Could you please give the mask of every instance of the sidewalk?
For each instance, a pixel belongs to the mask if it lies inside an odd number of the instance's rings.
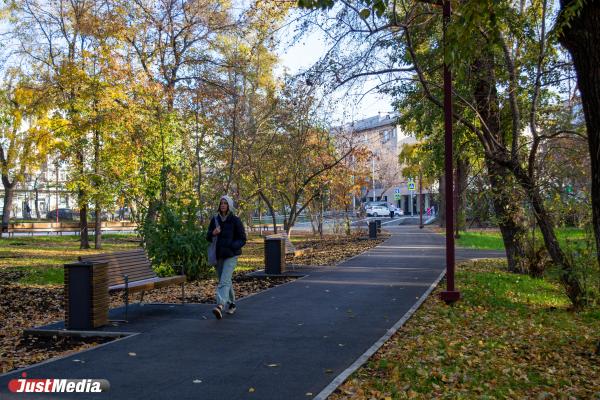
[[[240,300],[237,313],[218,322],[211,314],[211,306],[199,304],[177,305],[150,305],[130,307],[130,323],[121,328],[110,327],[103,330],[134,332],[138,333],[81,353],[31,367],[26,370],[29,378],[88,378],[107,379],[112,387],[108,393],[92,394],[10,395],[7,390],[8,380],[20,377],[21,370],[0,377],[0,398],[155,399],[313,399],[328,386],[328,391],[349,372],[348,368],[389,331],[432,286],[440,277],[445,265],[444,237],[413,226],[389,226],[385,228],[393,233],[391,238],[381,245],[336,267],[327,267],[294,281]],[[457,250],[457,259],[464,258],[503,256],[497,252]],[[113,310],[113,319],[122,310]]]

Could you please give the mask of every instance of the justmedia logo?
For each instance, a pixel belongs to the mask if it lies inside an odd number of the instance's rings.
[[[8,386],[9,391],[16,393],[96,393],[107,392],[110,388],[110,383],[105,379],[68,379],[40,378],[33,379],[27,377],[25,371],[20,379],[13,379],[9,381]]]

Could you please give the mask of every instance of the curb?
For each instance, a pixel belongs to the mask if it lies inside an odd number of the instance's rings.
[[[406,312],[402,318],[398,321],[377,341],[368,349],[353,363],[341,373],[328,385],[313,398],[317,400],[324,400],[329,396],[354,372],[359,368],[374,354],[382,347],[385,342],[399,330],[418,309],[445,276],[446,271],[444,270],[412,307]]]

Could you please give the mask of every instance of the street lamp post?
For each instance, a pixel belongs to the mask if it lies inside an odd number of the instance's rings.
[[[419,173],[419,202],[420,222],[420,229],[424,229],[423,218],[423,208],[424,204],[423,200],[422,183],[422,171],[420,168]]]
[[[448,57],[446,53],[447,47],[447,28],[450,22],[451,8],[450,0],[442,0],[443,12],[443,33],[444,55],[443,82],[444,88],[444,109],[445,131],[445,196],[446,218],[446,270],[447,290],[441,293],[441,299],[447,303],[452,303],[460,299],[460,292],[455,289],[455,255],[454,230],[453,163],[453,144],[452,121],[452,81],[451,72],[448,63]]]

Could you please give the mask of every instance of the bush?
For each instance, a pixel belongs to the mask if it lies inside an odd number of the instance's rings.
[[[207,263],[207,253],[208,243],[205,238],[205,228],[198,223],[196,217],[197,205],[193,203],[186,206],[177,207],[173,206],[159,206],[157,220],[145,220],[142,226],[142,234],[148,254],[158,275],[163,276],[179,273],[178,268],[173,268],[174,265],[182,265],[189,280],[196,279],[210,275],[211,268]]]
[[[600,267],[596,255],[596,246],[593,238],[591,232],[586,232],[586,237],[582,240],[567,240],[566,252],[572,266],[574,276],[582,289],[582,298],[580,303],[586,305],[591,305],[600,304]]]

